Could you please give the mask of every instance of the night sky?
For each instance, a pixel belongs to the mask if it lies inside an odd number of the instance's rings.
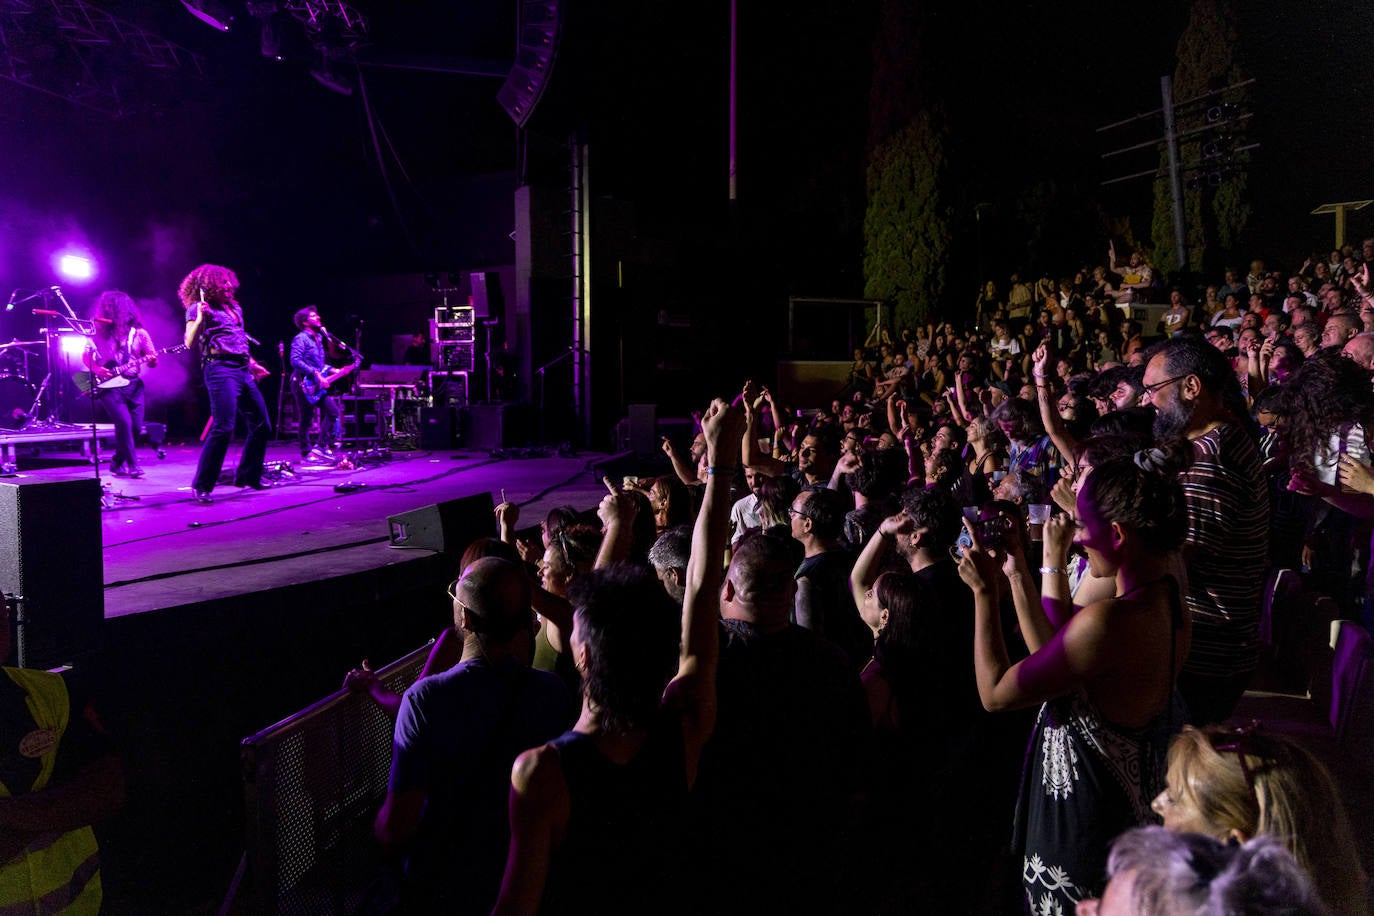
[[[924,31],[898,47],[919,78],[901,104],[938,96],[959,124],[954,214],[960,282],[951,300],[973,297],[977,232],[996,271],[1068,268],[1059,258],[1101,258],[1106,244],[1094,212],[1131,213],[1138,232],[1148,226],[1148,181],[1100,191],[1102,140],[1093,128],[1158,106],[1159,75],[1168,71],[1187,4],[1028,3],[982,8],[967,3],[741,4],[740,201],[726,202],[726,3],[721,0],[683,6],[608,0],[570,4],[562,55],[521,160],[516,127],[494,101],[500,80],[420,72],[363,71],[392,193],[384,184],[360,95],[332,94],[309,78],[302,63],[262,58],[256,25],[241,7],[235,31],[221,35],[190,16],[179,2],[126,2],[105,7],[205,56],[206,77],[162,79],[115,59],[129,113],[115,120],[9,82],[0,82],[0,281],[15,289],[55,282],[39,253],[66,236],[83,237],[102,257],[101,285],[119,285],[142,297],[168,297],[185,270],[207,259],[232,265],[245,280],[244,302],[284,313],[311,299],[324,276],[459,270],[512,261],[507,224],[489,212],[513,190],[522,162],[531,180],[558,182],[558,144],[576,122],[593,130],[593,180],[599,197],[628,206],[626,259],[648,311],[664,304],[691,311],[701,300],[749,301],[758,320],[748,331],[768,335],[788,294],[861,296],[861,225],[875,30],[890,22],[922,22]],[[1251,179],[1261,223],[1250,239],[1255,251],[1281,263],[1305,248],[1329,246],[1331,220],[1306,215],[1317,203],[1371,196],[1365,151],[1370,147],[1371,21],[1353,2],[1246,2],[1241,34],[1254,88],[1256,157]],[[512,2],[360,3],[373,20],[371,53],[509,60],[515,39]],[[1030,248],[1016,219],[1017,200],[1036,184],[1052,184],[1066,201],[1049,245]],[[1374,219],[1357,217],[1351,234],[1366,231]]]

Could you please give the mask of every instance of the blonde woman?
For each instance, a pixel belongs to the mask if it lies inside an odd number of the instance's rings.
[[[1245,842],[1256,836],[1269,835],[1279,840],[1310,874],[1321,896],[1335,914],[1369,914],[1367,884],[1342,800],[1327,769],[1307,751],[1287,738],[1263,732],[1254,726],[1238,729],[1186,727],[1171,743],[1168,756],[1167,787],[1151,805],[1166,827],[1177,832],[1202,833],[1224,841]]]

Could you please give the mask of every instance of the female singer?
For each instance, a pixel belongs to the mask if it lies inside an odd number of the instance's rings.
[[[235,485],[263,491],[272,485],[261,478],[267,443],[272,433],[267,407],[255,382],[271,373],[252,358],[248,350],[252,340],[244,329],[243,312],[235,297],[239,282],[234,272],[228,268],[207,264],[195,268],[180,284],[178,295],[186,309],[185,345],[198,347],[202,360],[205,385],[210,399],[212,426],[204,445],[192,485],[194,500],[205,505],[211,502],[211,493],[219,476],[232,437],[238,412],[242,410],[247,426],[247,438],[234,476]]]

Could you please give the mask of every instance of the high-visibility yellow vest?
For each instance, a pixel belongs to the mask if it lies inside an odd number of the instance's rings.
[[[78,915],[99,913],[102,897],[96,839],[88,825],[68,832],[45,834],[34,838],[24,851],[0,866],[0,916]],[[15,668],[0,668],[2,672],[27,692],[26,704],[36,723],[36,729],[22,739],[21,748],[28,743],[30,755],[37,755],[42,763],[39,776],[29,788],[30,792],[44,789],[50,781],[61,739],[69,722],[71,713],[67,687],[60,676],[46,672]],[[0,783],[0,797],[12,797],[10,788]]]

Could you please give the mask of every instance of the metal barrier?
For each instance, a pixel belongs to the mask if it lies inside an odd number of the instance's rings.
[[[390,766],[394,722],[368,695],[341,690],[241,742],[241,754],[245,786],[246,842],[244,857],[222,912],[228,912],[246,870],[251,890],[250,912],[265,914],[355,913],[367,894],[369,884],[380,872],[381,856],[372,835],[372,818],[385,794]],[[416,680],[433,644],[429,643],[377,671],[379,682],[399,694]]]

